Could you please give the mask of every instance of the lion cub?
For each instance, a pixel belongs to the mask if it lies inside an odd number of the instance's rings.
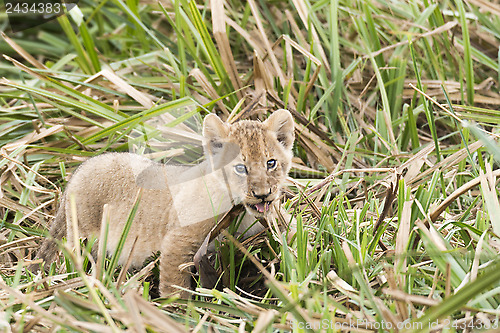
[[[258,218],[269,216],[271,204],[280,196],[281,188],[290,169],[294,136],[294,125],[292,115],[287,110],[277,110],[264,122],[244,120],[230,125],[223,122],[214,114],[207,115],[203,124],[204,147],[206,160],[195,167],[172,166],[160,164],[138,155],[126,153],[115,153],[105,154],[89,159],[77,169],[68,184],[61,201],[59,209],[50,229],[50,233],[55,240],[66,236],[70,245],[74,242],[71,217],[70,197],[75,197],[79,235],[83,237],[99,236],[104,205],[108,204],[110,211],[110,219],[107,249],[111,253],[115,251],[121,234],[138,192],[142,191],[137,211],[119,261],[123,265],[128,258],[135,239],[136,245],[131,255],[132,266],[140,266],[148,256],[160,249],[160,290],[163,297],[176,290],[172,285],[189,288],[190,276],[179,271],[179,265],[190,261],[210,230],[215,226],[218,217],[226,213],[236,204],[243,204],[247,212],[240,230],[244,230]],[[49,263],[56,258],[58,247],[51,239],[45,239],[36,255]]]

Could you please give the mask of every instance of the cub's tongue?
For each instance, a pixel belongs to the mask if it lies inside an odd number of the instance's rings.
[[[263,202],[256,204],[255,206],[258,212],[263,213],[266,209],[267,208],[265,203]]]

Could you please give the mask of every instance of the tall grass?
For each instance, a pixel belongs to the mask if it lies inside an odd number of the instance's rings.
[[[0,239],[0,326],[7,331],[159,331],[326,331],[365,329],[369,331],[468,331],[498,328],[500,279],[497,259],[500,224],[499,178],[500,74],[500,7],[493,1],[313,1],[305,0],[201,2],[182,0],[155,3],[115,0],[99,2],[84,0],[70,13],[33,30],[12,34],[3,23],[0,69],[0,204],[2,229]],[[87,241],[77,253],[68,248],[47,274],[32,275],[25,269],[52,219],[69,174],[86,158],[108,151],[129,151],[138,141],[163,139],[149,121],[159,119],[176,130],[159,150],[152,145],[152,155],[189,163],[199,157],[196,116],[216,112],[225,119],[263,118],[276,108],[289,108],[297,123],[291,183],[285,206],[297,219],[299,230],[290,242],[273,227],[264,235],[247,240],[225,237],[211,261],[222,275],[223,290],[197,288],[191,300],[156,298],[157,275],[154,260],[139,271],[129,272],[109,259],[100,251],[94,264],[88,254],[93,241]],[[172,138],[187,145],[172,144]]]

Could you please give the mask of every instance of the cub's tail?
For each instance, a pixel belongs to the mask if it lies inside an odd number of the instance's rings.
[[[48,269],[51,263],[55,261],[57,257],[59,252],[59,248],[55,240],[61,240],[66,234],[67,227],[66,226],[65,201],[64,195],[63,197],[58,210],[49,230],[50,235],[45,238],[42,243],[36,254],[35,259],[43,259],[44,269]],[[33,264],[27,268],[32,272],[37,272],[39,269],[39,264]]]

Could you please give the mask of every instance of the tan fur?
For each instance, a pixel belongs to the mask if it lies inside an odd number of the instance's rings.
[[[192,261],[192,257],[216,222],[218,217],[230,210],[234,204],[242,203],[248,211],[240,230],[245,230],[256,218],[268,216],[267,205],[261,201],[272,202],[278,198],[291,164],[293,139],[293,119],[287,110],[277,110],[266,122],[250,121],[241,121],[231,125],[225,124],[216,115],[209,115],[205,118],[203,130],[206,161],[192,168],[162,165],[135,154],[123,153],[113,153],[97,156],[83,163],[76,171],[68,184],[50,232],[55,240],[66,236],[69,243],[73,243],[70,202],[72,197],[76,202],[79,237],[100,236],[103,205],[108,204],[111,210],[107,249],[111,254],[115,249],[138,191],[142,189],[141,200],[119,261],[122,265],[128,259],[133,242],[137,240],[132,256],[132,266],[140,266],[148,256],[157,251],[161,250],[160,267],[160,291],[165,296],[177,290],[172,285],[189,288],[189,275],[179,271],[179,265]],[[48,262],[54,261],[57,254],[57,245],[47,238],[39,249],[38,256]],[[247,174],[237,173],[235,165],[244,164]],[[272,159],[277,161],[277,167],[270,170],[267,162]],[[259,227],[255,227],[250,232],[255,233]]]

